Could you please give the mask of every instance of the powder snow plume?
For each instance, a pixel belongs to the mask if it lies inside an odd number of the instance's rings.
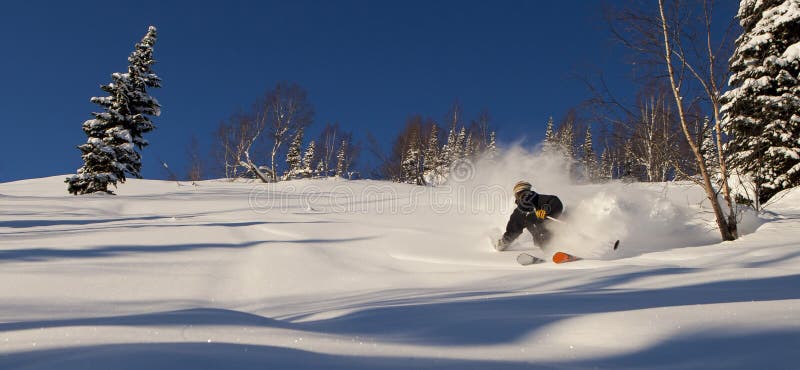
[[[556,234],[547,253],[563,250],[591,258],[619,258],[683,246],[702,245],[718,242],[720,237],[714,228],[713,215],[700,187],[690,182],[679,182],[654,186],[641,183],[627,183],[617,180],[599,184],[581,184],[572,180],[568,164],[560,155],[551,155],[514,146],[492,159],[481,159],[474,164],[473,173],[459,184],[467,188],[466,193],[475,193],[475,189],[502,189],[505,197],[494,197],[506,203],[501,206],[487,207],[487,211],[500,210],[496,212],[487,212],[487,228],[504,228],[513,207],[512,185],[521,180],[529,181],[538,193],[557,195],[565,205],[565,211],[561,218],[565,223],[552,223]],[[623,247],[612,254],[611,244],[619,238]],[[527,232],[520,239],[525,247],[530,247],[531,239]]]

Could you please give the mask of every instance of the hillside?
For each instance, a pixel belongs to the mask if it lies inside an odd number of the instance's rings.
[[[131,179],[117,190],[118,196],[96,195],[76,197],[67,195],[62,176],[0,184],[0,366],[4,369],[247,369],[254,368],[319,369],[407,369],[605,368],[694,369],[794,368],[800,355],[800,190],[786,191],[761,218],[745,214],[742,239],[720,244],[698,188],[685,183],[564,186],[563,178],[540,178],[533,184],[540,192],[560,195],[567,205],[569,227],[560,228],[554,245],[590,259],[567,264],[518,265],[514,258],[523,250],[547,257],[556,250],[536,251],[526,234],[508,252],[494,252],[488,238],[503,227],[513,206],[508,187],[520,176],[497,166],[492,173],[447,187],[430,188],[376,181],[303,180],[267,185],[243,182],[205,181],[195,184]],[[609,250],[606,238],[623,240],[619,252]]]

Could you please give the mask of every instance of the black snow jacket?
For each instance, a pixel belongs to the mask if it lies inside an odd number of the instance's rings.
[[[531,223],[536,224],[541,223],[543,220],[536,218],[535,210],[544,210],[548,216],[555,218],[559,217],[563,210],[563,204],[557,196],[540,194],[526,189],[515,201],[517,206],[511,218],[521,218],[527,220]]]
[[[532,234],[536,245],[543,247],[548,243],[552,234],[544,225],[550,220],[536,218],[535,210],[544,210],[548,216],[555,218],[559,217],[563,210],[563,205],[557,196],[539,194],[535,192],[527,190],[522,193],[515,201],[517,205],[510,218],[507,224],[505,233],[496,247],[498,250],[502,250],[512,242],[526,229]]]

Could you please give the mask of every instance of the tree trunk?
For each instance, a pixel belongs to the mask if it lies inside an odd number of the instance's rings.
[[[276,174],[276,168],[275,159],[278,151],[282,143],[282,141],[281,140],[276,138],[273,147],[271,154],[271,169],[272,175],[274,180],[277,181]]]
[[[729,215],[728,215],[727,226],[734,239],[738,238],[738,230],[733,201],[731,197],[731,193],[729,185],[729,178],[726,161],[723,154],[721,131],[721,124],[719,118],[719,109],[716,103],[714,107],[715,126],[718,156],[718,158],[722,180],[722,191],[724,199],[728,206]]]
[[[727,225],[733,238],[738,238],[738,231],[733,201],[731,197],[731,193],[729,183],[729,175],[725,158],[723,154],[723,150],[719,109],[719,104],[716,100],[716,97],[713,97],[713,109],[715,124],[717,152],[722,185],[722,192],[724,199],[728,206],[729,215],[728,216]],[[715,85],[715,83],[712,76],[712,85]]]
[[[729,224],[729,218],[726,218],[722,210],[715,192],[704,160],[700,152],[698,147],[692,137],[687,125],[683,108],[682,99],[676,82],[671,60],[672,50],[670,46],[670,40],[667,27],[667,21],[664,13],[663,0],[658,1],[664,41],[665,52],[664,56],[667,66],[668,74],[673,94],[675,99],[682,131],[688,143],[691,148],[701,173],[704,189],[713,209],[718,227],[720,231],[722,239],[725,241],[735,240],[736,236],[732,231],[736,231],[735,222],[733,228]]]
[[[250,169],[262,182],[267,183],[274,182],[260,171],[256,165],[250,160],[249,153],[245,152],[245,156],[246,160],[239,163],[245,167]],[[274,172],[273,172],[268,175],[274,180]]]

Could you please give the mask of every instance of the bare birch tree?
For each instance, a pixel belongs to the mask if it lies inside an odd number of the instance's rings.
[[[719,129],[719,87],[727,71],[717,62],[726,50],[727,35],[715,46],[712,40],[712,22],[713,0],[667,0],[670,6],[665,8],[665,0],[658,0],[657,9],[653,9],[649,2],[633,4],[615,17],[612,31],[622,43],[644,57],[637,60],[637,65],[654,73],[649,77],[667,81],[675,106],[681,135],[684,139],[679,145],[681,151],[687,150],[695,165],[690,167],[698,171],[699,177],[687,176],[703,187],[712,208],[723,240],[732,240],[738,237],[736,222],[735,206],[731,198],[725,157],[721,151],[723,139]],[[704,131],[691,129],[691,124],[699,121],[697,106],[703,103],[713,112],[718,159],[721,169],[719,185],[715,184],[699,145],[702,138],[696,136]],[[720,191],[727,205],[727,212],[723,212],[718,196]],[[680,173],[686,163],[677,160],[673,168]],[[699,18],[692,15],[699,10],[703,10]]]
[[[221,123],[215,134],[217,141],[216,158],[222,167],[227,178],[237,178],[249,172],[264,182],[277,181],[277,157],[284,144],[294,136],[297,131],[310,125],[313,119],[314,109],[308,101],[306,91],[296,84],[281,82],[273,89],[266,92],[263,98],[257,101],[251,112],[234,114],[227,122]],[[267,152],[269,157],[269,168],[256,162],[262,152]],[[263,146],[267,138],[272,147],[265,151]]]
[[[231,179],[240,177],[257,167],[250,159],[250,151],[253,145],[260,135],[263,130],[263,121],[259,121],[257,117],[242,113],[238,113],[231,116],[227,122],[221,122],[215,134],[217,143],[216,145],[215,156],[223,170],[225,177]]]
[[[256,106],[257,116],[263,117],[269,138],[272,142],[272,147],[270,153],[270,161],[271,175],[274,181],[277,172],[276,159],[284,143],[291,139],[298,129],[307,127],[313,120],[314,110],[308,100],[306,91],[295,83],[279,82],[274,89],[267,92],[262,102]]]
[[[648,98],[644,98],[640,105],[639,116],[635,118],[631,139],[630,152],[632,162],[643,167],[648,181],[657,182],[663,182],[668,180],[677,156],[677,149],[675,144],[677,139],[673,123],[674,117],[663,94],[659,94]]]
[[[686,140],[691,148],[700,171],[702,185],[710,202],[723,240],[735,240],[738,236],[734,207],[730,196],[727,175],[723,174],[722,180],[724,196],[730,211],[726,216],[721,208],[718,197],[705,161],[696,139],[690,133],[684,107],[684,97],[681,91],[683,75],[676,73],[673,57],[677,58],[682,71],[687,69],[694,74],[701,85],[706,86],[705,80],[699,75],[688,61],[683,48],[673,46],[673,41],[677,41],[680,46],[681,32],[680,24],[678,20],[677,11],[680,7],[676,0],[674,5],[676,12],[672,13],[672,20],[667,17],[664,6],[664,0],[658,0],[660,21],[661,28],[663,35],[664,58],[671,87],[678,112],[679,121]],[[717,145],[721,148],[721,137],[719,131],[719,92],[709,87],[707,91],[713,102],[717,133]],[[714,64],[713,53],[709,47],[709,56],[712,62],[710,69],[713,77]],[[710,46],[710,15],[706,12],[709,40]],[[724,168],[724,157],[720,151],[718,155],[721,168]],[[708,0],[703,0],[703,6],[707,9]]]

